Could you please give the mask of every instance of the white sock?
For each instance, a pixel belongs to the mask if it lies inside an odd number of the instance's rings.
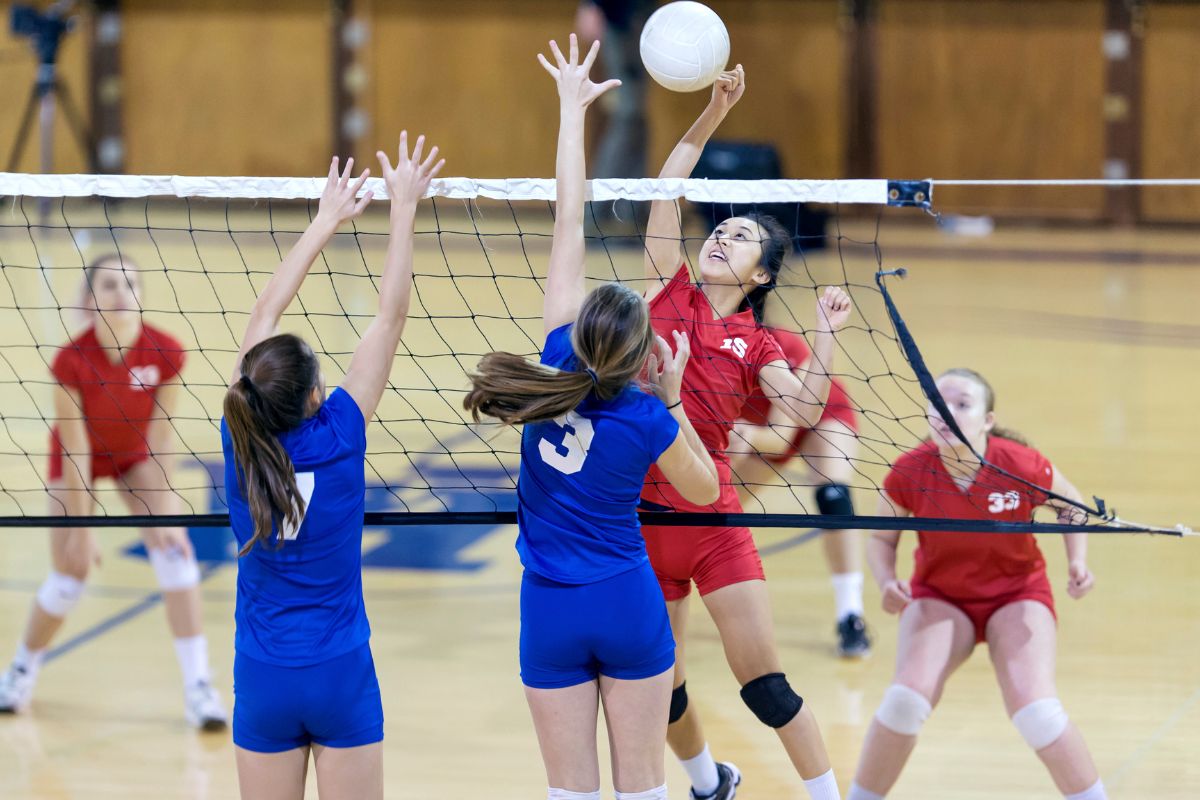
[[[202,682],[209,682],[211,677],[209,667],[207,641],[203,634],[190,637],[178,638],[174,640],[175,649],[182,673],[185,687],[191,687]]]
[[[34,651],[29,650],[23,641],[18,643],[17,649],[13,660],[13,664],[23,670],[31,678],[36,677],[39,670],[46,651],[45,649]]]
[[[1107,795],[1102,780],[1098,779],[1095,784],[1083,791],[1075,794],[1064,795],[1065,800],[1107,800]]]
[[[716,765],[707,743],[703,750],[691,759],[679,760],[691,780],[693,790],[696,795],[701,796],[711,794],[719,787],[719,777]]]
[[[665,783],[658,787],[644,791],[632,793],[615,792],[615,796],[616,800],[668,800],[667,787]]]
[[[590,792],[576,792],[552,787],[548,789],[547,800],[600,800],[600,789]]]
[[[815,778],[803,780],[811,800],[840,800],[840,794],[832,768],[825,773]]]
[[[863,572],[834,573],[830,578],[834,589],[837,621],[840,621],[852,613],[862,616],[864,608],[863,601]]]
[[[856,783],[852,782],[846,800],[885,800],[885,797],[865,789],[860,786]]]

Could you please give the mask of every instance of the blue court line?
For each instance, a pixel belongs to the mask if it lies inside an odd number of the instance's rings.
[[[163,592],[154,592],[128,608],[100,622],[47,652],[43,663],[49,663],[151,609],[163,601]],[[202,568],[200,582],[206,581],[222,564],[208,564]]]
[[[758,549],[760,556],[764,558],[793,548],[806,543],[820,536],[824,531],[820,529],[813,529],[798,534],[792,537]]]

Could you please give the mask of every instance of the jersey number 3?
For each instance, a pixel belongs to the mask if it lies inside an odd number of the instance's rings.
[[[571,410],[565,415],[553,419],[553,423],[564,430],[562,445],[556,445],[544,438],[539,443],[539,452],[544,462],[555,469],[565,474],[574,474],[582,469],[592,442],[594,431],[591,421]]]
[[[295,540],[298,536],[300,528],[311,506],[311,501],[315,487],[315,472],[300,472],[295,474],[298,491],[305,504],[305,508],[295,529],[292,529],[284,520],[281,529],[283,540]]]

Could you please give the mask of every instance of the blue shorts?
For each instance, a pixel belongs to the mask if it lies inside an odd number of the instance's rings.
[[[675,646],[663,596],[648,560],[636,568],[599,582],[577,585],[557,583],[527,571],[523,575],[521,594],[520,665],[523,684],[533,688],[564,688],[594,680],[600,675],[627,681],[652,677],[672,668],[675,658]]]
[[[234,689],[233,740],[237,746],[253,752],[277,753],[314,744],[345,749],[374,743],[383,740],[383,715],[380,692],[369,644],[364,644],[350,652],[316,665],[301,667],[285,667],[267,664],[237,652],[234,663]]]

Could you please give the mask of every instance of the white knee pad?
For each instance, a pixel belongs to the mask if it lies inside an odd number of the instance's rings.
[[[929,701],[917,691],[900,684],[892,684],[886,691],[875,716],[883,726],[896,733],[904,735],[916,735],[930,715],[932,707]]]
[[[1069,723],[1069,719],[1059,699],[1055,697],[1039,699],[1018,710],[1012,717],[1012,721],[1018,731],[1032,749],[1038,751],[1055,742],[1065,731]]]
[[[156,548],[148,550],[148,557],[156,575],[160,588],[165,591],[175,591],[189,589],[198,585],[201,577],[196,559],[177,550]]]
[[[47,613],[56,617],[65,617],[75,608],[82,596],[84,588],[84,583],[75,577],[51,571],[39,589],[36,596],[38,605]]]

